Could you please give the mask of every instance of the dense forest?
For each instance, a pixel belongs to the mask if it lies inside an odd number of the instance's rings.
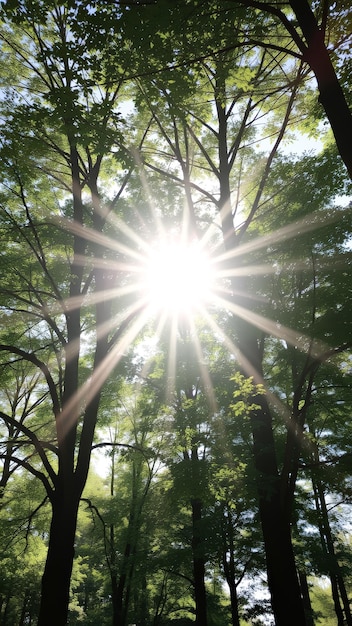
[[[352,626],[352,386],[351,180],[352,174],[352,13],[349,0],[76,0],[2,0],[0,7],[0,237],[0,626],[85,624],[95,626]]]

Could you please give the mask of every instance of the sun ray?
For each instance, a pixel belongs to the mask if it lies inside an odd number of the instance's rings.
[[[136,165],[138,169],[140,179],[144,192],[144,196],[146,200],[151,215],[152,215],[154,224],[156,229],[158,238],[163,238],[165,234],[163,225],[162,220],[156,208],[156,204],[153,199],[153,195],[146,175],[144,165],[141,159],[139,150],[133,150],[133,155]]]
[[[123,356],[125,352],[132,344],[147,322],[148,312],[149,311],[145,310],[139,314],[131,325],[112,347],[105,357],[95,368],[91,376],[82,384],[78,390],[69,400],[65,405],[61,413],[58,417],[58,427],[61,437],[65,435],[89,404],[97,395],[102,388],[104,383]]]
[[[191,328],[191,335],[195,348],[196,355],[198,359],[199,369],[200,367],[202,381],[204,385],[204,390],[205,394],[208,398],[209,404],[213,412],[216,413],[218,409],[215,393],[208,366],[206,364],[201,344],[197,330],[194,323],[193,319],[190,320]],[[205,312],[205,307],[202,307],[202,312]]]
[[[177,353],[177,342],[178,324],[177,315],[174,315],[171,320],[171,328],[169,338],[169,350],[168,354],[167,375],[167,379],[166,398],[168,401],[173,398],[176,387],[176,375]]]
[[[127,296],[133,294],[137,294],[137,304],[138,308],[148,305],[148,299],[143,293],[144,284],[141,282],[136,282],[126,286],[89,292],[90,293],[66,298],[59,302],[45,306],[45,312],[53,316],[56,315],[73,311],[84,306],[92,306],[104,301],[106,302],[114,300],[120,297]]]
[[[299,348],[303,352],[308,352],[314,358],[319,359],[320,356],[325,353],[329,347],[320,340],[314,339],[308,335],[300,331],[296,331],[268,318],[254,312],[233,302],[217,297],[216,300],[219,306],[225,307],[237,316],[247,321],[264,332],[283,340],[289,344]]]
[[[256,369],[228,336],[215,321],[211,315],[204,309],[204,316],[207,321],[210,328],[212,328],[214,335],[218,336],[231,354],[233,354],[237,362],[248,377],[252,377],[255,384],[259,384],[263,386],[265,390],[265,394],[267,398],[269,405],[273,407],[277,414],[288,429],[295,433],[296,431],[296,423],[292,418],[292,414],[288,406],[282,402],[278,396],[271,391],[266,380],[264,379],[262,374]],[[308,440],[305,445],[310,445]]]
[[[138,263],[143,263],[144,258],[142,252],[140,252],[138,248],[140,247],[146,251],[148,248],[148,244],[121,220],[117,218],[117,220],[120,230],[124,230],[127,235],[127,232],[130,238],[138,247],[130,247],[107,235],[87,226],[83,226],[77,222],[70,220],[61,218],[58,221],[59,226],[67,231],[88,241],[96,244],[110,250],[124,254],[128,257],[135,259]]]
[[[346,210],[341,209],[337,213],[333,212],[329,214],[324,210],[318,210],[312,213],[273,232],[265,235],[262,234],[250,241],[239,245],[218,255],[216,260],[220,264],[224,264],[230,260],[270,246],[277,243],[283,243],[298,235],[300,236],[304,234],[319,228],[338,221]]]

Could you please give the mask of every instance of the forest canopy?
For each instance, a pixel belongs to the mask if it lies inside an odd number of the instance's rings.
[[[99,1],[3,0],[0,4],[0,229],[2,245],[0,251],[0,624],[151,626],[307,626],[352,625],[351,474],[351,305],[351,179],[352,175],[351,12],[348,1],[191,0]]]

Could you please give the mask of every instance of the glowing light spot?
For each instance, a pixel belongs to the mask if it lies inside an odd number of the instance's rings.
[[[150,255],[146,275],[147,296],[152,308],[165,311],[190,313],[192,310],[201,308],[209,298],[211,294],[211,285],[213,278],[210,260],[197,243],[187,244],[173,242],[169,244],[165,242],[157,247]]]

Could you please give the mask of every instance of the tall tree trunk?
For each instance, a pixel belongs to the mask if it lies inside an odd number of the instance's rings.
[[[292,544],[290,520],[286,513],[282,497],[273,431],[271,413],[265,396],[260,394],[250,400],[258,407],[251,414],[254,460],[256,469],[260,519],[264,541],[269,589],[276,626],[306,626],[305,615]],[[243,320],[237,320],[237,333],[240,338],[239,347],[242,357],[244,374],[251,373],[254,377],[255,382],[262,382],[262,355],[261,342],[254,328],[249,327]]]
[[[230,592],[231,612],[231,622],[232,626],[240,626],[239,609],[238,601],[237,588],[235,583],[231,582],[229,583],[227,580],[229,587]]]
[[[38,622],[38,626],[66,626],[67,618],[71,577],[74,557],[74,544],[77,520],[78,507],[80,499],[80,494],[75,493],[74,481],[72,476],[71,484],[64,483],[58,487],[52,501],[52,516],[48,551],[42,583],[41,603]]]
[[[69,601],[70,583],[74,557],[74,547],[79,503],[87,478],[90,464],[91,450],[100,402],[103,381],[98,377],[97,386],[91,385],[94,392],[87,395],[80,436],[78,442],[77,433],[78,420],[82,417],[79,394],[80,389],[79,366],[81,327],[81,310],[78,308],[66,311],[67,337],[64,388],[61,413],[55,416],[58,442],[58,472],[54,481],[54,489],[48,494],[52,505],[52,516],[47,557],[42,582],[41,604],[39,614],[38,626],[63,626],[67,624]],[[105,326],[108,311],[103,297],[96,303],[96,317],[97,337],[92,377],[96,376],[108,352],[108,342]],[[83,268],[82,260],[86,243],[78,234],[74,239],[74,259],[71,265],[72,278],[70,285],[70,295],[73,299],[80,296]],[[83,207],[79,179],[78,154],[76,148],[71,148],[72,176],[72,190],[75,222],[83,224]],[[105,287],[103,268],[95,268],[96,293],[103,294]]]
[[[341,86],[337,77],[324,41],[324,34],[319,27],[314,14],[307,0],[290,0],[290,4],[296,16],[299,25],[306,40],[308,49],[306,55],[306,59],[315,75],[318,84],[319,94],[319,100],[324,109],[331,126],[339,153],[352,179],[352,114],[348,106]]]
[[[339,595],[337,582],[335,574],[331,567],[331,560],[326,540],[325,530],[322,518],[319,494],[314,477],[312,480],[316,509],[318,514],[318,526],[322,548],[326,561],[329,565],[329,573],[331,588],[331,592],[337,619],[337,626],[343,626],[344,622],[342,609]]]
[[[223,528],[223,550],[222,559],[224,572],[226,581],[229,587],[231,606],[231,620],[232,626],[240,626],[239,608],[238,601],[235,566],[234,543],[234,532],[233,521],[229,515],[225,515],[225,511],[223,511],[223,517],[225,528]]]
[[[11,597],[11,592],[8,592],[5,602],[4,611],[3,613],[1,622],[2,626],[7,626],[8,622],[8,616],[10,607]]]
[[[328,511],[326,503],[324,490],[321,482],[318,476],[313,473],[312,478],[313,489],[318,517],[318,526],[323,550],[325,554],[328,565],[333,599],[338,622],[338,626],[352,626],[352,617],[350,607],[350,602],[348,597],[344,580],[338,560],[336,555],[333,536],[331,530]],[[313,463],[318,466],[319,462],[319,453],[316,446],[313,455]]]
[[[147,581],[145,571],[143,571],[140,589],[135,588],[134,610],[136,617],[136,626],[147,626],[149,622],[148,617],[147,587]]]
[[[318,490],[317,490],[314,479],[312,479],[313,489],[315,501],[316,508],[318,516],[318,526],[319,532],[323,553],[327,562],[329,562],[329,557],[324,528],[322,523]],[[329,575],[330,579],[332,597],[337,618],[337,622],[338,626],[343,625],[343,614],[339,597],[336,579],[332,571],[329,571]]]
[[[192,548],[193,564],[194,590],[196,609],[196,617],[195,624],[198,626],[207,626],[207,612],[206,599],[205,574],[204,543],[200,526],[201,526],[202,516],[202,501],[196,498],[191,499],[192,515]]]
[[[81,331],[81,308],[67,308],[65,313],[67,332],[64,377],[64,384],[61,413],[55,414],[58,445],[58,473],[54,480],[54,488],[49,495],[52,507],[48,552],[42,582],[41,603],[39,613],[38,626],[63,626],[67,623],[70,585],[74,556],[74,546],[79,502],[88,474],[91,446],[100,398],[99,389],[85,411],[79,447],[78,461],[75,469],[75,453],[77,441],[77,426],[81,411],[78,393],[80,387],[79,374],[79,366]],[[69,142],[73,207],[73,217],[77,225],[83,226],[84,215],[80,177],[79,155],[72,131],[73,127],[70,111],[68,117],[64,119],[67,129],[67,137]],[[79,233],[73,240],[73,258],[70,264],[70,298],[75,299],[80,298],[83,273],[83,262],[86,246],[86,242]],[[102,342],[97,340],[94,369],[102,359]],[[97,315],[97,327],[100,321]]]
[[[112,622],[113,626],[125,626],[125,621],[124,616],[126,612],[124,605],[124,601],[126,582],[126,573],[127,563],[130,555],[131,545],[127,544],[125,548],[124,557],[123,559],[122,570],[118,579],[116,576],[111,579],[111,583],[115,585],[112,592],[113,606],[113,620]]]
[[[256,469],[259,512],[265,549],[268,583],[276,626],[307,626],[292,543],[290,519],[282,492],[275,445],[270,408],[265,395],[258,395],[250,400],[257,408],[251,412],[251,419],[254,461]],[[263,383],[262,361],[263,355],[262,332],[237,315],[234,319],[234,334],[237,338],[239,366],[245,376],[253,376],[255,383]],[[243,278],[236,277],[232,282],[234,305],[239,307],[244,311],[250,312],[253,307],[253,302],[247,294],[247,287]],[[227,225],[222,219],[225,247],[230,253],[238,246],[233,226],[230,234],[227,230]]]
[[[271,414],[266,397],[258,394],[250,400],[258,407],[252,412],[251,417],[254,463],[256,468],[259,512],[265,549],[269,590],[271,595],[271,603],[277,626],[306,626],[306,621],[292,544],[290,518],[285,507],[277,461]],[[223,103],[226,99],[216,97],[218,123],[219,143],[218,151],[219,165],[220,216],[225,249],[229,254],[229,258],[233,260],[234,251],[239,248],[240,240],[257,212],[271,166],[287,126],[295,95],[295,87],[290,98],[280,132],[269,156],[251,209],[242,232],[236,233],[231,202],[231,190],[230,177],[231,165],[246,125],[251,105],[249,100],[238,139],[234,144],[234,155],[230,157],[227,142],[227,115]],[[263,377],[262,365],[263,351],[261,331],[246,321],[253,308],[253,301],[250,296],[246,279],[238,276],[234,273],[232,281],[233,305],[238,308],[238,315],[234,317],[234,337],[237,344],[239,364],[244,376],[253,376],[255,383],[262,383]],[[218,95],[226,94],[224,83],[219,80],[217,86]]]
[[[138,520],[135,513],[136,501],[135,503],[136,493],[132,497],[131,507],[127,532],[127,539],[122,560],[120,566],[120,570],[119,577],[115,576],[111,578],[113,606],[113,626],[126,626],[130,600],[131,588],[132,579],[135,565],[137,540],[138,534]]]
[[[26,590],[23,601],[22,606],[21,613],[18,626],[23,626],[29,622],[26,619],[27,613],[27,609],[28,601],[30,597],[30,594],[28,590]]]
[[[306,618],[306,626],[314,626],[313,611],[310,598],[309,589],[306,572],[301,569],[298,570],[299,581],[303,599],[304,607]]]

